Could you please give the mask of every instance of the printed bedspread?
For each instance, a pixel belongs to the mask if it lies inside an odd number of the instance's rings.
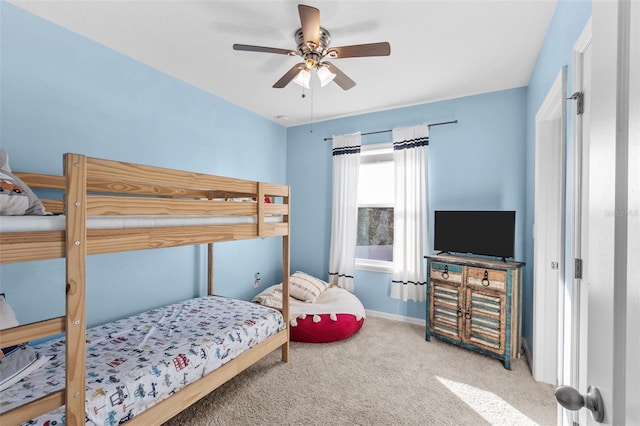
[[[114,425],[127,420],[242,353],[242,352],[284,329],[283,318],[279,311],[245,301],[211,296],[186,301],[149,311],[87,330],[87,371],[86,396],[87,424]],[[58,339],[34,347],[38,352],[51,359],[40,369],[0,394],[0,411],[5,411],[64,387],[64,339]],[[31,425],[64,424],[64,406],[27,423]]]

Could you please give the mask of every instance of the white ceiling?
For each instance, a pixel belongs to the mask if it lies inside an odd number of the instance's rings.
[[[247,44],[296,50],[293,33],[301,26],[296,2],[288,0],[234,1],[138,0],[134,1],[58,0],[33,1],[15,0],[11,3],[159,70],[287,127],[305,123],[517,87],[526,86],[556,5],[556,0],[519,0],[329,1],[307,1],[303,3],[320,9],[320,25],[332,33],[331,47],[386,41],[391,44],[391,56],[338,59],[331,61],[358,84],[346,92],[333,83],[320,89],[318,82],[302,99],[302,87],[292,83],[280,90],[271,86],[301,58],[282,55],[232,50],[233,43]]]

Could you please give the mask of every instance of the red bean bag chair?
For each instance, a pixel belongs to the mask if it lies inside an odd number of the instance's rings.
[[[357,297],[347,290],[333,286],[329,286],[317,296],[314,302],[305,302],[290,296],[290,339],[293,341],[315,343],[322,343],[343,340],[355,334],[363,326],[365,315],[364,307]],[[254,302],[281,309],[282,303],[282,285],[278,284],[270,287],[259,294],[253,300]]]

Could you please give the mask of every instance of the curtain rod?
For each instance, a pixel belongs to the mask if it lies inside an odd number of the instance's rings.
[[[428,124],[429,128],[433,126],[445,125],[450,124],[457,124],[459,120],[455,120],[451,121],[443,122]],[[385,133],[392,132],[392,130],[382,130],[380,131],[376,131],[363,133],[361,134],[362,136],[367,135]],[[324,141],[329,141],[333,139],[332,137],[327,137],[329,138],[324,138]]]

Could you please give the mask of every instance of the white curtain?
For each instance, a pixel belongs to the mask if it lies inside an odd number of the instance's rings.
[[[426,262],[423,256],[427,254],[428,244],[427,207],[428,193],[427,182],[428,136],[428,124],[411,127],[394,129],[393,134],[395,173],[394,237],[393,254],[393,268],[391,297],[405,301],[412,300],[420,302],[426,300]]]
[[[355,249],[357,237],[357,194],[360,159],[361,137],[360,133],[333,136],[333,196],[331,241],[329,263],[329,282],[352,292],[354,288],[353,277],[355,265]]]

